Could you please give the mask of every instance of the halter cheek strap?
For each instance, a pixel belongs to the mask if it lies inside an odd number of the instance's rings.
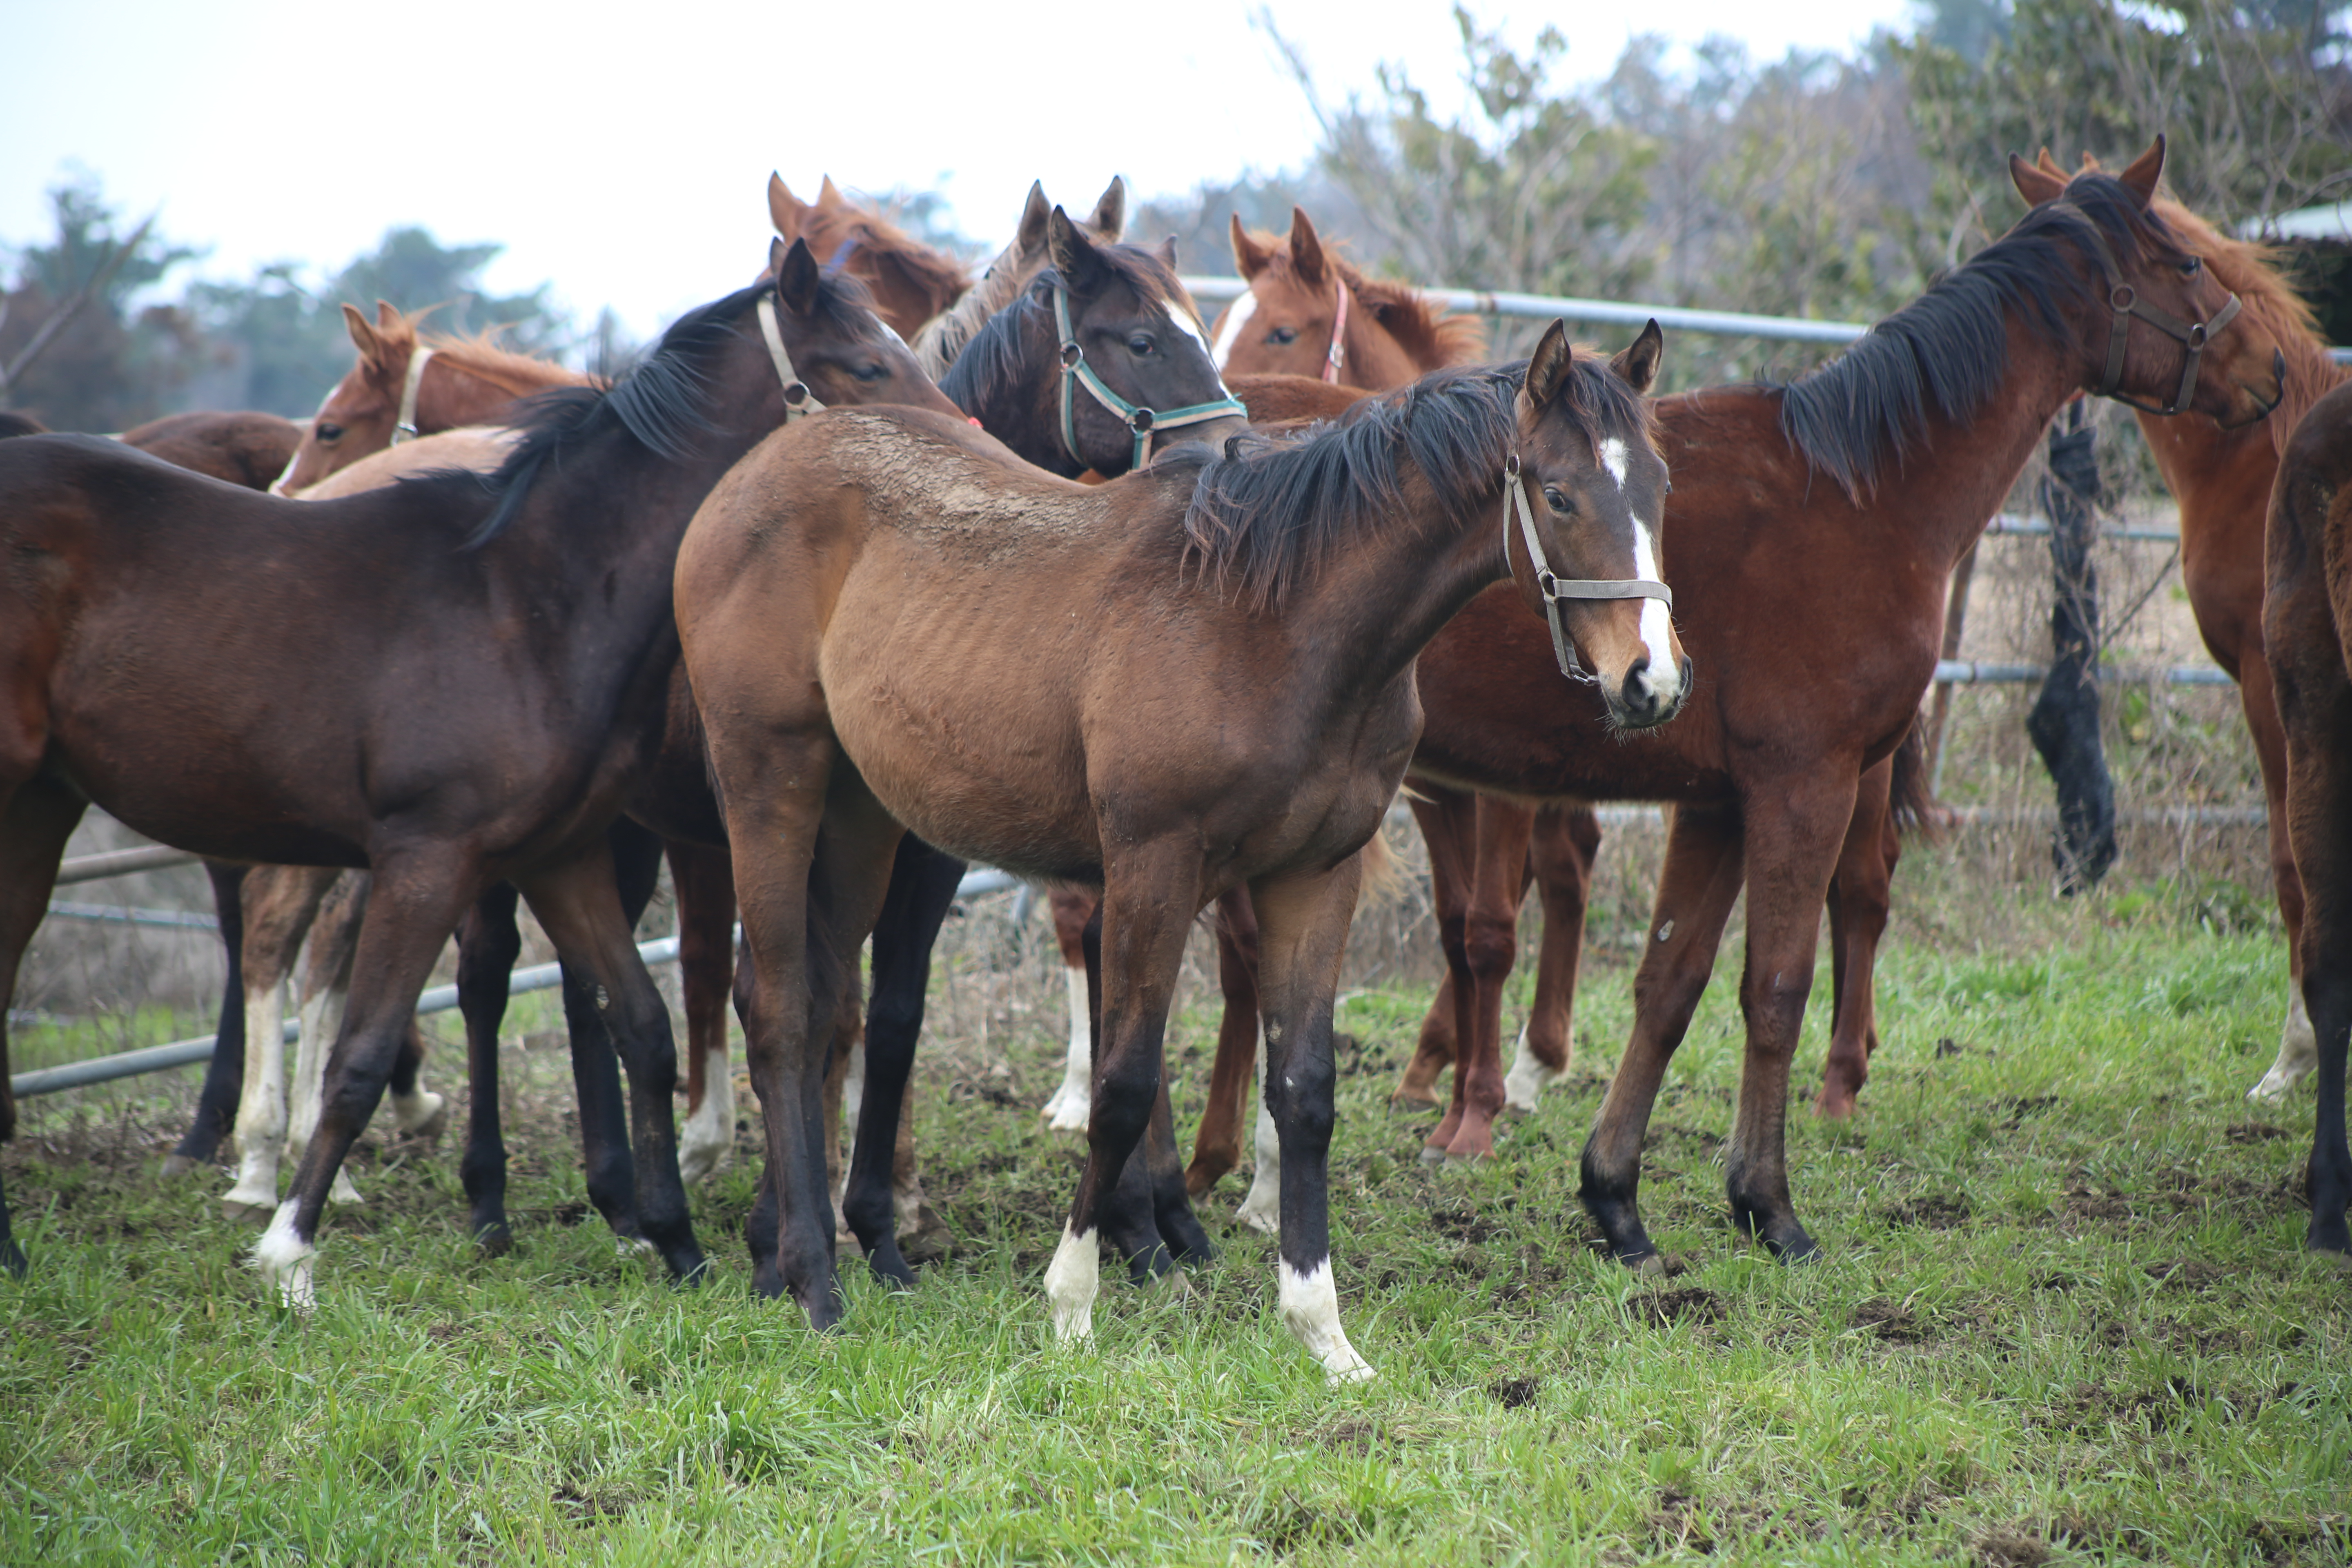
[[[420,344],[413,350],[406,371],[398,417],[389,445],[396,446],[419,436],[416,422],[418,398],[425,368],[435,353],[435,349]]]
[[[1542,598],[1558,664],[1563,675],[1574,679],[1589,679],[1564,628],[1559,606],[1562,600],[1659,599],[1671,610],[1675,602],[1671,588],[1662,582],[1641,578],[1606,579],[1562,579],[1553,574],[1536,529],[1517,452],[1507,458],[1503,528],[1503,542],[1507,570],[1509,564],[1514,513]]]
[[[1350,303],[1350,293],[1343,279],[1338,282],[1338,300],[1330,342],[1320,378],[1327,383],[1338,384],[1346,363],[1345,339]]]
[[[764,341],[780,380],[785,410],[783,422],[788,425],[794,419],[825,407],[797,375],[781,336],[772,297],[763,292],[757,303],[756,310]]]
[[[2202,351],[2211,337],[2224,330],[2239,314],[2242,301],[2234,292],[2210,321],[2185,321],[2139,299],[2132,285],[2120,281],[2122,270],[2095,220],[2071,204],[2063,204],[2084,219],[2086,237],[2110,282],[2111,327],[2104,372],[2093,395],[2111,397],[2131,407],[2170,416],[2188,408],[2195,392]],[[2137,317],[2182,343],[2186,352],[2180,383],[2172,402],[2161,407],[2119,394],[2126,352],[2130,322]]]
[[[1059,393],[1060,425],[1066,450],[1082,468],[1090,466],[1078,451],[1076,434],[1073,382],[1078,384],[1130,428],[1134,439],[1130,468],[1140,468],[1150,458],[1154,433],[1226,417],[1247,417],[1247,408],[1229,393],[1221,399],[1161,412],[1130,403],[1108,385],[1085,360],[1083,348],[1075,338],[1066,289],[1057,285],[1053,291],[1062,374]]]

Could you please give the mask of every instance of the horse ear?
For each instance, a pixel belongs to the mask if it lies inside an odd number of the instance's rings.
[[[1244,280],[1253,280],[1270,265],[1275,247],[1256,240],[1246,229],[1239,214],[1235,212],[1231,216],[1230,227],[1234,253],[1238,272]]]
[[[388,301],[379,299],[376,307],[376,324],[378,331],[389,335],[401,326],[404,319],[400,311]]]
[[[780,237],[789,241],[800,235],[809,207],[793,195],[777,174],[772,173],[767,194],[772,226]]]
[[[1126,217],[1126,187],[1122,177],[1115,174],[1097,202],[1087,226],[1105,243],[1118,242],[1123,236]]]
[[[2117,178],[2132,193],[2137,205],[2145,210],[2153,195],[2161,175],[2166,153],[2166,137],[2159,132],[2148,149],[2130,164]]]
[[[1033,181],[1016,229],[1015,252],[1024,258],[1037,254],[1045,245],[1050,206],[1040,182]]]
[[[821,188],[815,205],[821,208],[837,207],[843,205],[842,195],[828,174],[821,176]]]
[[[1047,239],[1051,261],[1073,293],[1088,296],[1103,287],[1109,270],[1099,256],[1096,246],[1077,225],[1071,221],[1062,207],[1056,205],[1048,216]]]
[[[1288,242],[1294,271],[1310,286],[1319,284],[1325,278],[1327,268],[1325,253],[1311,221],[1301,208],[1294,206]]]
[[[2065,182],[2063,177],[2042,170],[2012,153],[2009,159],[2009,167],[2013,184],[2030,206],[2038,206],[2056,199],[2063,192]]]
[[[352,340],[362,362],[372,366],[382,364],[384,355],[383,345],[375,330],[357,308],[346,302],[341,308]]]
[[[822,271],[804,238],[795,237],[783,254],[776,268],[776,290],[780,303],[795,316],[807,316],[814,303],[822,279]]]
[[[1564,321],[1556,319],[1544,332],[1530,359],[1525,381],[1526,395],[1531,407],[1540,410],[1555,397],[1572,364],[1572,351]]]
[[[2048,146],[2044,145],[2038,151],[2035,162],[2036,167],[2047,174],[2062,178],[2065,178],[2065,172],[2053,157]],[[2083,155],[2086,168],[2091,163],[2090,155],[2086,151]]]
[[[1154,253],[1171,272],[1177,268],[1177,237],[1171,234],[1154,248]]]
[[[1651,319],[1633,342],[1612,359],[1611,369],[1638,395],[1647,395],[1654,384],[1663,351],[1663,332],[1655,319]]]

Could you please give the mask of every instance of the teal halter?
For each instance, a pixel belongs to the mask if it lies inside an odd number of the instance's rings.
[[[1062,374],[1059,397],[1062,437],[1070,458],[1088,468],[1076,445],[1072,383],[1076,381],[1129,427],[1134,438],[1130,468],[1140,468],[1148,459],[1154,433],[1229,416],[1247,418],[1247,408],[1229,393],[1223,398],[1162,413],[1130,403],[1110,388],[1086,361],[1083,347],[1075,339],[1066,288],[1056,282],[1053,291]]]

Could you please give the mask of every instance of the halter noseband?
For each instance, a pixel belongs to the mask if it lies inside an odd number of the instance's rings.
[[[1345,336],[1351,295],[1342,278],[1338,282],[1338,300],[1330,343],[1320,377],[1326,383],[1337,384],[1346,363]]]
[[[419,393],[425,367],[436,353],[434,349],[419,344],[413,351],[406,371],[398,417],[389,445],[396,446],[419,435],[416,421]]]
[[[1540,593],[1559,666],[1564,677],[1590,679],[1563,628],[1559,606],[1560,600],[1609,600],[1647,597],[1661,600],[1671,612],[1675,599],[1671,588],[1662,582],[1642,578],[1605,579],[1563,579],[1553,574],[1534,526],[1531,506],[1527,495],[1519,455],[1513,451],[1507,459],[1503,525],[1503,542],[1507,572],[1509,566],[1514,511]]]
[[[2186,321],[2138,299],[2132,285],[2120,281],[2123,271],[2095,219],[2072,203],[2061,203],[2084,220],[2086,236],[2110,282],[2109,300],[2112,320],[2105,370],[2093,395],[2111,397],[2133,408],[2166,416],[2177,415],[2189,407],[2196,387],[2202,351],[2211,337],[2224,330],[2239,314],[2242,303],[2235,292],[2210,321]],[[2131,321],[2137,317],[2184,344],[2186,354],[2179,387],[2171,403],[2160,408],[2119,393]]]
[[[1086,361],[1082,345],[1076,341],[1066,287],[1056,281],[1053,289],[1061,370],[1059,406],[1062,435],[1067,454],[1083,467],[1091,467],[1077,450],[1072,384],[1075,380],[1129,427],[1134,438],[1130,467],[1139,469],[1149,460],[1154,433],[1230,416],[1248,417],[1246,406],[1228,393],[1223,398],[1161,413],[1129,402],[1108,385]]]
[[[825,405],[816,399],[806,384],[798,377],[781,336],[772,293],[762,292],[755,307],[765,343],[780,380],[784,405],[784,424],[788,425],[795,418],[824,409]]]

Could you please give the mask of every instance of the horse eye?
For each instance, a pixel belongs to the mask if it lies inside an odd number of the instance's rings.
[[[1265,341],[1268,344],[1276,346],[1286,346],[1295,342],[1298,334],[1295,329],[1284,326],[1273,329],[1267,335]]]
[[[856,379],[862,383],[874,383],[886,379],[889,374],[888,367],[879,363],[869,363],[856,367],[851,372]]]
[[[1139,333],[1129,337],[1128,345],[1131,353],[1139,357],[1147,356],[1154,353],[1156,346],[1152,338],[1146,334]]]
[[[2196,277],[2201,269],[2201,258],[2191,256],[2180,262],[2180,270],[2184,277]]]
[[[314,434],[321,443],[331,444],[340,440],[344,433],[343,427],[338,425],[328,423],[322,423],[314,426]]]
[[[1572,503],[1557,489],[1548,486],[1542,491],[1547,505],[1555,511],[1565,514],[1572,510]]]

